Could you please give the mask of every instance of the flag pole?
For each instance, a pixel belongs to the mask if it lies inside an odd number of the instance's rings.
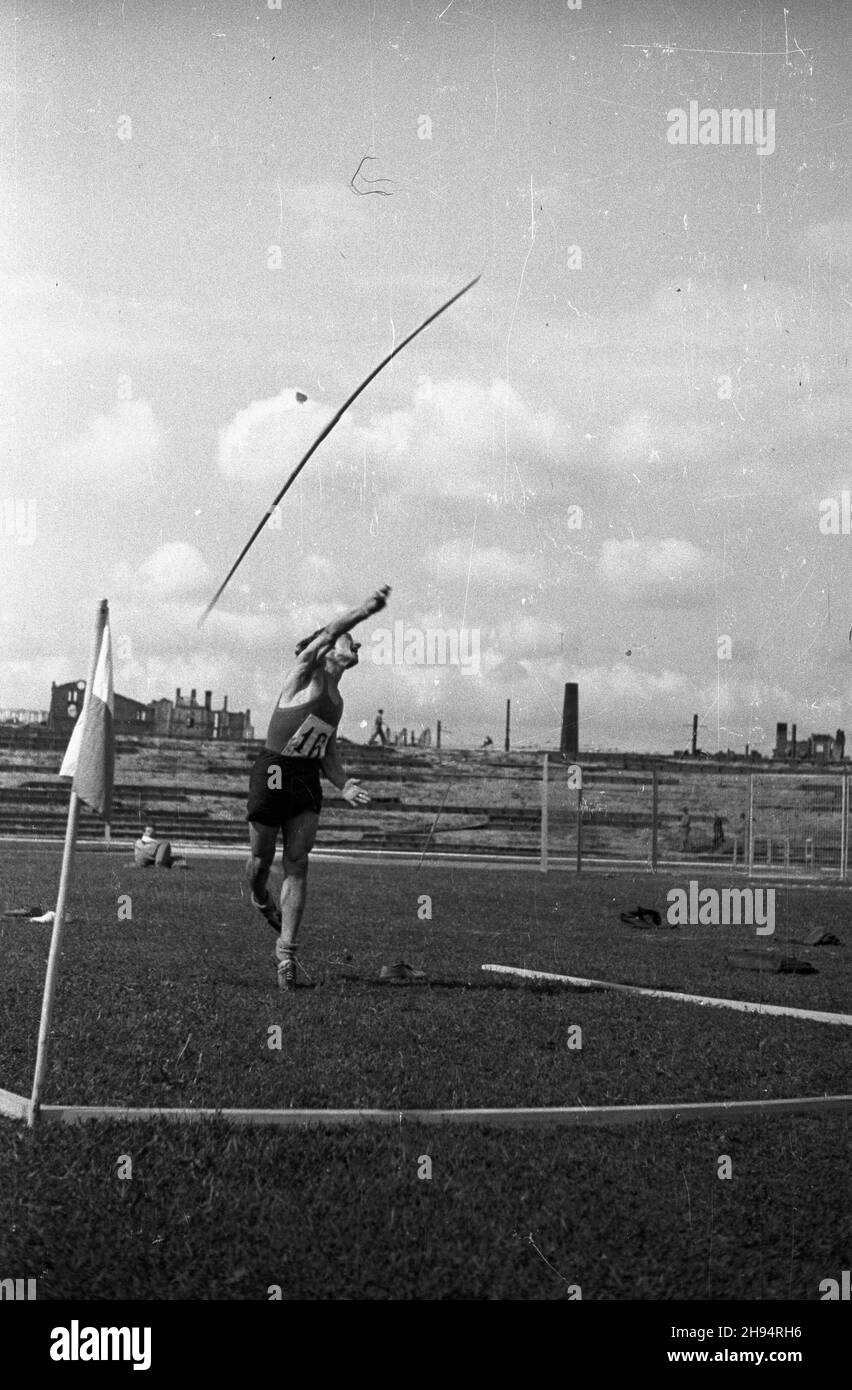
[[[70,883],[79,812],[79,797],[72,787],[57,900],[42,1004],[33,1087],[28,1116],[28,1128],[34,1128],[39,1114],[40,1101],[47,1061],[50,1028],[67,899]],[[84,720],[91,699],[97,662],[104,630],[108,619],[108,603],[104,598],[98,608],[94,648],[90,664],[83,709],[80,718]]]

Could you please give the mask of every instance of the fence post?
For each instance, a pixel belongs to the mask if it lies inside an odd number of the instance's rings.
[[[583,798],[582,771],[580,777],[580,784],[577,790],[577,819],[576,842],[576,872],[579,874],[582,868],[582,806]]]
[[[652,796],[652,826],[651,849],[651,866],[652,872],[656,872],[658,863],[658,810],[659,776],[658,770],[654,769],[653,773]]]
[[[845,773],[842,777],[841,818],[840,881],[845,883],[847,874],[848,844],[848,779]]]
[[[548,781],[548,754],[544,753],[543,758],[541,790],[540,865],[540,873],[548,873],[548,800],[549,796]]]
[[[755,779],[756,774],[752,773],[749,777],[749,806],[747,836],[748,878],[753,877],[754,841],[754,801]]]

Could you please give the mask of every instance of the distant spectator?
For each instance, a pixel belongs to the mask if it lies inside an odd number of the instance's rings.
[[[368,741],[368,746],[373,744],[378,741],[384,746],[388,741],[384,727],[383,720],[383,710],[379,709],[375,718],[373,732]]]
[[[725,819],[719,812],[715,812],[713,820],[713,840],[712,847],[714,852],[721,850],[724,845],[724,825]]]
[[[681,852],[687,852],[690,847],[690,842],[691,820],[688,808],[684,807],[679,821],[680,843]]]
[[[170,841],[157,838],[153,826],[147,825],[141,837],[134,843],[134,863],[137,868],[157,867],[170,869],[175,866],[186,867],[186,859],[173,856]]]

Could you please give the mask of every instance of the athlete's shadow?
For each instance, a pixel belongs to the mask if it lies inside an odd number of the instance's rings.
[[[605,992],[597,987],[576,986],[566,983],[488,978],[469,980],[436,977],[417,981],[390,981],[353,973],[329,975],[324,983],[333,984],[352,984],[385,991],[428,990],[443,990],[523,992],[539,995],[563,995],[567,993],[579,993],[588,994]]]

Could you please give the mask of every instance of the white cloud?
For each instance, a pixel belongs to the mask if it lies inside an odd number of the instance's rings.
[[[543,619],[533,616],[517,617],[509,622],[499,625],[493,635],[494,644],[501,659],[509,654],[516,659],[524,657],[536,657],[543,649],[548,655],[560,649],[560,627],[556,619]]]
[[[612,432],[609,449],[610,456],[619,462],[637,466],[658,465],[663,467],[709,457],[713,450],[720,447],[717,428],[697,423],[679,424],[671,419],[653,415],[645,410],[631,413],[623,423]]]
[[[497,377],[488,384],[470,379],[429,380],[422,378],[407,409],[375,415],[361,437],[370,453],[385,462],[392,479],[402,491],[438,493],[475,498],[527,489],[536,490],[548,475],[548,467],[565,459],[570,429],[555,410],[538,411],[513,387]]]
[[[42,367],[68,366],[90,358],[108,359],[119,354],[122,359],[144,357],[157,359],[195,347],[188,333],[195,327],[194,314],[179,302],[150,297],[143,301],[104,294],[82,293],[61,278],[40,274],[9,275],[0,271],[0,321],[4,325],[0,340],[0,365],[30,362]]]
[[[190,593],[208,584],[210,579],[209,569],[196,547],[184,542],[171,542],[162,545],[141,564],[136,576],[137,584],[149,589],[157,596],[170,597]]]
[[[584,702],[598,709],[604,708],[626,714],[634,702],[649,703],[662,699],[679,701],[694,693],[693,683],[683,674],[666,668],[659,672],[650,672],[632,664],[620,662],[610,666],[599,666],[581,670],[578,679]]]
[[[276,477],[282,482],[332,416],[333,411],[313,399],[298,399],[306,394],[294,388],[285,388],[277,397],[254,401],[238,412],[231,422],[219,433],[218,465],[226,477],[254,480]],[[341,449],[341,440],[351,442],[352,424],[345,417],[335,429],[335,448]]]
[[[481,547],[472,546],[466,538],[455,538],[445,544],[430,551],[426,557],[427,568],[435,575],[444,579],[469,581],[475,585],[492,589],[498,587],[502,589],[511,585],[529,585],[542,576],[541,562],[536,557],[517,553],[499,546]]]
[[[607,540],[602,547],[598,568],[599,576],[619,597],[655,603],[691,602],[700,597],[701,587],[709,577],[710,569],[709,560],[701,550],[689,541],[670,537],[662,539]]]
[[[488,384],[468,379],[432,380],[422,377],[406,408],[373,414],[368,425],[358,424],[357,415],[345,415],[331,434],[325,456],[363,465],[365,457],[373,466],[381,465],[382,485],[403,493],[478,498],[540,487],[556,465],[565,460],[569,429],[556,411],[538,411],[506,382],[496,378]],[[332,417],[333,411],[313,400],[298,403],[295,388],[287,388],[277,397],[250,403],[219,434],[219,467],[226,476],[253,479],[284,477]]]
[[[151,481],[150,467],[158,455],[163,439],[163,433],[154,416],[151,406],[144,400],[118,401],[110,413],[93,417],[84,432],[59,452],[60,465],[69,470],[75,482],[84,481],[108,486],[120,484],[128,488]]]

